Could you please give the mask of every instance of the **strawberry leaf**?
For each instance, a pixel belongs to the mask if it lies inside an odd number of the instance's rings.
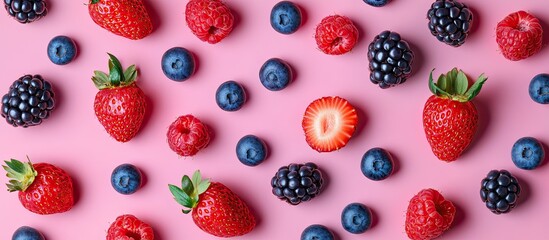
[[[467,91],[468,87],[468,80],[464,72],[463,71],[459,71],[456,78],[455,79],[455,93],[458,95],[462,95]]]
[[[109,53],[108,54],[110,58],[109,61],[109,77],[111,85],[116,87],[121,85],[119,84],[124,83],[125,83],[125,81],[121,64],[117,58],[113,55]]]
[[[487,78],[484,74],[481,74],[475,82],[471,87],[465,94],[466,98],[467,96],[467,101],[469,101],[471,100],[478,95],[484,83],[486,82]]]
[[[135,81],[137,77],[137,72],[136,67],[135,65],[131,65],[131,66],[127,68],[124,72],[125,85],[128,85]]]
[[[197,188],[198,194],[199,195],[205,192],[209,187],[211,183],[210,183],[209,179],[205,179],[205,180],[199,183]]]
[[[448,83],[447,82],[447,78],[446,76],[441,74],[438,79],[437,82],[437,86],[444,91],[446,91]]]
[[[190,178],[186,175],[182,178],[181,184],[182,188],[182,189],[187,195],[191,196],[193,194],[194,190],[193,184]]]
[[[192,182],[195,189],[196,190],[198,189],[198,185],[202,180],[202,179],[201,175],[200,170],[198,170],[194,172],[192,178]]]
[[[429,79],[429,87],[432,93],[437,96],[449,96],[449,94],[445,91],[438,87],[434,82],[432,76],[432,72],[435,70],[433,69],[430,74]]]
[[[193,208],[195,203],[192,200],[183,190],[176,186],[171,184],[169,184],[169,189],[173,196],[176,201],[177,202],[181,205],[188,208]]]

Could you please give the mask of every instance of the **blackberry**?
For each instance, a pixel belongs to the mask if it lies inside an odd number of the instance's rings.
[[[316,164],[310,162],[305,164],[289,164],[288,166],[284,166],[279,169],[271,181],[272,193],[280,199],[284,200],[290,204],[295,205],[311,200],[321,192],[324,181],[321,171],[318,168]]]
[[[378,84],[382,89],[385,89],[405,82],[410,75],[412,70],[411,65],[414,59],[414,55],[407,42],[401,39],[401,37],[398,33],[389,31],[384,31],[377,35],[369,45],[368,50],[368,55],[370,74],[370,79],[374,84]]]
[[[2,103],[1,116],[5,118],[7,122],[15,127],[19,126],[26,127],[33,126],[41,124],[43,120],[48,118],[55,106],[54,93],[51,84],[43,79],[40,75],[26,75],[13,82],[13,83],[10,87],[8,93],[2,97]]]
[[[492,170],[487,175],[487,177],[482,180],[480,194],[482,201],[486,203],[486,207],[496,214],[506,213],[515,207],[521,192],[521,188],[518,180],[507,171],[505,170]]]
[[[47,15],[47,5],[45,1],[41,0],[4,0],[5,8],[9,15],[15,19],[19,22],[24,24],[26,23],[30,23],[39,19]]]
[[[465,4],[452,0],[436,0],[431,6],[427,13],[427,18],[429,21],[428,25],[431,33],[434,36],[440,41],[452,46],[457,47],[461,46],[465,42],[470,30],[473,18],[473,14]]]

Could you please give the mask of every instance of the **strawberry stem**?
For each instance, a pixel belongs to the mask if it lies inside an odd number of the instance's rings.
[[[453,68],[452,70],[445,74],[441,74],[435,84],[432,76],[434,69],[431,72],[429,78],[429,89],[433,94],[442,98],[447,98],[455,101],[464,102],[472,101],[471,100],[478,95],[483,85],[487,79],[484,74],[481,74],[471,87],[469,87],[469,81],[465,73],[457,68]]]
[[[92,78],[94,85],[100,90],[104,89],[109,88],[123,87],[131,85],[136,80],[137,76],[137,70],[135,65],[132,65],[125,70],[124,71],[120,62],[113,54],[107,53],[109,56],[109,60],[108,64],[109,68],[109,74],[99,71],[94,71],[94,75]]]
[[[25,191],[33,182],[38,173],[36,171],[33,167],[29,159],[27,163],[24,163],[20,161],[15,159],[11,159],[10,161],[5,161],[6,165],[1,166],[7,172],[6,176],[10,179],[8,184],[6,184],[9,192],[20,191]]]

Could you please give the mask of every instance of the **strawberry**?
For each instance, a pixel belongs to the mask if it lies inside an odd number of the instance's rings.
[[[358,30],[353,23],[348,17],[337,15],[333,15],[324,18],[318,26],[317,24],[315,37],[318,48],[323,52],[330,55],[340,55],[349,52],[354,47],[358,40]]]
[[[192,0],[187,3],[185,13],[186,22],[193,34],[203,41],[214,44],[219,42],[229,35],[233,28],[234,22],[234,17],[229,7],[219,0]]]
[[[405,225],[405,230],[409,238],[413,240],[427,240],[436,238],[449,228],[453,222],[456,211],[455,207],[451,201],[445,200],[443,196],[437,191],[433,189],[426,189],[422,190],[410,200],[407,210]]]
[[[315,100],[306,109],[302,122],[302,127],[305,133],[306,141],[310,147],[320,152],[330,152],[344,147],[353,135],[355,131],[358,121],[358,116],[354,107],[346,100],[340,97],[336,96],[334,97],[325,97]]]
[[[115,34],[129,39],[136,40],[141,39],[149,35],[152,31],[153,27],[151,19],[142,0],[90,0],[88,7],[88,11],[90,16],[95,23],[101,27]]]
[[[217,182],[210,182],[209,179],[202,179],[200,171],[196,171],[192,177],[192,181],[186,174],[181,181],[181,187],[169,184],[169,189],[176,201],[186,208],[181,211],[186,214],[192,211],[192,217],[194,222],[199,228],[205,232],[218,237],[232,237],[244,235],[252,231],[256,224],[255,218],[246,204],[234,193],[229,188],[222,184]]]
[[[519,11],[510,14],[497,24],[496,31],[496,41],[504,57],[510,60],[515,61],[521,60],[529,57],[540,51],[542,44],[543,30],[539,20],[534,16],[524,11]]]
[[[106,240],[154,240],[154,234],[153,230],[151,226],[132,215],[126,214],[127,215],[122,215],[116,218],[115,222],[111,224],[107,232]]]
[[[193,156],[208,145],[210,141],[210,135],[208,127],[204,124],[197,118],[190,114],[188,115],[180,116],[170,125],[167,134],[168,144],[172,150],[181,156]]]
[[[104,127],[107,132],[116,140],[120,142],[126,142],[133,138],[139,130],[143,121],[147,105],[144,93],[136,84],[137,72],[135,65],[131,65],[124,72],[118,59],[109,53],[110,58],[109,63],[109,75],[99,71],[94,71],[95,76],[91,79],[99,90],[95,97],[94,106],[95,113],[99,121]]]
[[[7,185],[9,192],[19,191],[18,196],[21,203],[25,208],[32,212],[42,215],[52,214],[65,212],[71,209],[74,203],[73,185],[71,177],[63,170],[49,163],[38,163],[34,164],[29,161],[25,163],[12,158],[11,161],[5,161],[6,165],[1,166],[7,171],[6,176],[11,179]]]
[[[469,82],[467,77],[463,71],[454,68],[445,75],[443,74],[439,76],[437,83],[433,83],[432,70],[429,79],[429,88],[434,95],[429,98],[425,104],[423,111],[423,123],[425,134],[434,154],[438,159],[449,162],[457,159],[472,141],[478,127],[478,115],[476,107],[471,101],[480,91],[484,83],[487,79],[483,74],[479,76],[476,82],[469,88]]]

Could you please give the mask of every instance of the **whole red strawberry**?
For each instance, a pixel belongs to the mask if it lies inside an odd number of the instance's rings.
[[[89,15],[96,24],[105,29],[117,35],[134,40],[142,39],[150,34],[153,28],[152,22],[142,0],[90,0],[88,7]]]
[[[472,141],[478,127],[478,115],[476,107],[471,101],[480,91],[484,82],[488,79],[483,75],[479,76],[476,82],[469,88],[469,82],[464,72],[455,68],[445,75],[443,74],[439,77],[437,83],[434,83],[431,72],[429,79],[429,86],[431,91],[434,95],[429,98],[425,104],[423,111],[423,123],[425,134],[434,154],[438,159],[449,162],[457,159]]]
[[[510,60],[515,61],[521,60],[529,57],[540,51],[542,45],[543,29],[538,19],[534,16],[524,11],[519,11],[510,14],[497,24],[496,31],[496,40],[501,51],[504,57]]]
[[[437,238],[445,231],[450,228],[455,216],[456,209],[452,202],[445,200],[443,196],[437,191],[433,189],[425,189],[422,190],[410,200],[406,215],[405,229],[408,236],[411,240],[427,240]]]
[[[181,183],[181,187],[169,184],[169,189],[177,202],[187,208],[181,211],[186,214],[192,211],[192,216],[193,220],[198,227],[209,234],[219,237],[232,237],[244,235],[252,231],[256,224],[255,218],[246,204],[234,193],[229,188],[222,184],[217,182],[211,182],[207,179],[202,180],[200,171],[196,171],[193,175],[191,180],[187,175],[183,176]]]
[[[120,142],[126,142],[133,138],[139,130],[143,121],[147,105],[145,95],[135,82],[137,75],[137,70],[133,64],[124,71],[118,59],[109,53],[110,58],[109,63],[109,75],[99,71],[94,71],[95,75],[92,79],[95,85],[99,90],[95,97],[94,106],[95,113],[99,121],[104,127],[107,132],[116,140]]]
[[[354,47],[358,40],[358,30],[353,23],[348,17],[337,15],[333,15],[324,18],[318,26],[317,24],[315,37],[318,48],[323,52],[330,55],[340,55],[349,52]]]
[[[111,224],[107,232],[106,240],[154,240],[154,234],[153,230],[151,226],[132,215],[126,214],[127,215],[122,215],[116,218],[115,222]]]
[[[210,135],[209,130],[205,124],[204,124],[197,118],[192,115],[185,115],[177,118],[169,127],[167,134],[168,143],[171,149],[175,152],[181,156],[193,156],[208,145],[210,141]]]
[[[21,203],[25,208],[32,212],[42,215],[60,213],[65,212],[71,209],[74,203],[74,197],[72,179],[65,171],[51,164],[45,163],[40,163],[32,164],[30,161],[26,163],[13,159],[10,161],[5,161],[6,165],[1,166],[7,171],[7,176],[11,179],[7,185],[9,192],[19,191],[18,196]]]
[[[201,40],[209,43],[214,44],[219,42],[229,35],[233,28],[234,22],[234,17],[229,7],[219,0],[190,0],[186,6],[185,17],[187,24],[194,35],[195,35]]]

